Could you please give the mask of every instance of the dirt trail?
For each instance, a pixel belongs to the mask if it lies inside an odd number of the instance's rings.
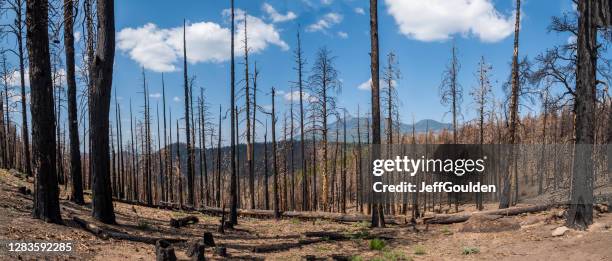
[[[560,211],[556,208],[547,212],[510,217],[523,225],[519,230],[491,233],[459,233],[462,224],[444,225],[430,225],[427,230],[420,224],[418,233],[408,226],[393,226],[383,229],[370,230],[365,223],[342,224],[324,221],[275,220],[264,220],[241,218],[237,229],[220,236],[216,231],[219,218],[200,214],[172,211],[115,203],[118,225],[108,227],[132,234],[159,237],[170,237],[191,240],[201,238],[204,232],[212,232],[217,244],[236,244],[246,246],[292,242],[304,239],[303,233],[310,231],[336,231],[355,236],[350,240],[321,242],[285,251],[266,254],[252,253],[248,250],[227,249],[231,257],[245,259],[262,258],[274,260],[298,260],[307,255],[313,255],[319,258],[329,258],[335,254],[353,256],[354,260],[503,260],[612,260],[612,230],[604,227],[612,225],[612,214],[607,213],[596,218],[596,224],[589,232],[571,231],[560,237],[551,237],[551,230],[563,225],[563,220],[545,221],[551,214]],[[30,196],[21,195],[18,191],[19,186],[31,187],[31,183],[0,169],[0,239],[25,240],[70,240],[75,242],[76,251],[73,257],[65,256],[61,259],[86,260],[154,260],[154,245],[117,240],[102,240],[79,228],[71,219],[74,215],[89,219],[90,208],[86,205],[82,207],[62,199],[62,213],[66,226],[48,224],[30,217],[32,201]],[[197,215],[200,223],[179,229],[169,227],[169,219],[189,215]],[[370,250],[370,239],[375,234],[387,239],[383,250]],[[35,256],[0,253],[1,260],[35,259]],[[177,255],[179,259],[186,260],[184,245],[177,245]],[[462,254],[465,247],[480,252],[467,255]],[[207,248],[207,258],[223,259],[214,255]],[[63,191],[61,196],[65,199],[66,195]]]

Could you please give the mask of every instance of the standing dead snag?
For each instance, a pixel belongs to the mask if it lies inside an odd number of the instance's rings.
[[[231,4],[231,58],[230,81],[230,95],[231,135],[231,158],[230,190],[230,222],[234,225],[238,224],[237,213],[238,204],[237,193],[237,185],[236,187],[237,179],[236,144],[236,129],[235,120],[236,114],[235,107],[235,64],[234,51],[235,23],[234,0],[230,0]]]
[[[371,55],[371,70],[372,88],[371,92],[372,120],[372,129],[373,149],[371,153],[372,160],[380,157],[380,149],[379,147],[381,143],[380,104],[379,71],[379,50],[378,27],[378,0],[370,0],[370,17]],[[373,193],[371,213],[372,215],[371,226],[374,227],[384,227],[385,225],[384,214],[380,196],[378,193]],[[381,177],[373,177],[373,182],[381,181]]]
[[[191,134],[190,108],[191,102],[190,98],[191,94],[189,84],[187,68],[186,40],[186,28],[184,20],[183,29],[183,69],[184,87],[185,95],[184,99],[185,103],[185,126],[187,153],[187,204],[193,207],[194,203],[194,174],[193,165],[194,159],[193,150],[191,142],[192,132]]]
[[[175,261],[177,260],[174,249],[170,243],[165,240],[161,239],[156,242],[155,252],[156,254],[156,261]]]
[[[70,174],[72,179],[71,200],[78,204],[84,204],[81,167],[81,158],[78,128],[77,97],[77,89],[75,75],[75,61],[74,38],[73,28],[75,19],[74,14],[74,0],[64,0],[64,40],[66,60],[66,76],[68,91],[68,109],[69,125],[70,147]]]
[[[27,39],[27,46],[29,57],[30,83],[38,88],[32,88],[31,94],[32,134],[34,142],[34,156],[36,164],[35,169],[35,191],[33,211],[33,216],[44,221],[58,224],[62,224],[59,202],[59,192],[55,161],[55,147],[56,143],[54,127],[54,110],[53,89],[51,75],[48,30],[48,2],[44,0],[28,0],[26,9]]]
[[[608,0],[600,0],[596,1],[578,1],[578,8],[577,64],[576,73],[576,97],[574,106],[575,116],[575,143],[574,152],[570,206],[567,212],[567,225],[574,228],[584,230],[593,222],[593,184],[594,170],[592,158],[594,139],[594,114],[596,110],[596,100],[595,93],[597,82],[597,55],[598,51],[597,36],[598,27],[612,26],[612,2]]]
[[[509,136],[510,152],[510,160],[505,174],[503,180],[503,186],[500,201],[499,208],[508,208],[512,202],[511,197],[511,168],[514,164],[515,158],[515,150],[514,146],[516,143],[516,130],[518,122],[518,97],[520,88],[519,75],[519,63],[518,59],[519,51],[520,16],[520,9],[521,1],[517,0],[516,3],[515,33],[514,40],[514,48],[512,64],[512,84],[510,102]],[[518,195],[518,187],[516,189],[516,196]],[[519,184],[515,184],[516,187]]]
[[[277,152],[276,133],[276,125],[275,102],[275,89],[273,86],[271,91],[272,99],[272,112],[271,110],[272,125],[271,129],[272,133],[272,147],[273,169],[273,179],[274,207],[274,216],[276,219],[280,219],[279,199],[278,172]]]
[[[109,174],[109,114],[115,46],[114,0],[97,0],[97,7],[98,26],[97,39],[97,48],[92,66],[91,73],[93,84],[89,94],[90,125],[90,131],[92,156],[92,161],[91,165],[93,180],[93,198],[92,203],[93,207],[93,216],[97,219],[105,223],[115,223],[115,218],[112,201],[112,194]]]
[[[301,43],[300,32],[298,28],[297,37],[297,47],[294,54],[297,66],[296,69],[298,73],[298,82],[297,82],[299,94],[300,118],[300,143],[301,159],[302,181],[302,211],[305,211],[309,209],[308,196],[307,173],[306,168],[307,166],[305,154],[305,147],[304,116],[304,98],[303,81],[302,77],[303,67],[305,63],[304,59],[302,58],[303,52],[301,48]]]

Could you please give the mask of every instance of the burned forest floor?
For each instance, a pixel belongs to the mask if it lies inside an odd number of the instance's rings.
[[[90,213],[90,198],[86,197],[86,205],[80,206],[66,200],[66,191],[61,192],[61,209],[64,225],[49,224],[31,217],[32,195],[20,192],[20,187],[32,189],[32,182],[13,171],[0,170],[0,240],[47,241],[73,241],[75,250],[71,255],[54,256],[50,259],[71,260],[155,260],[155,245],[127,240],[103,239],[87,231],[74,221],[74,216],[102,228],[124,234],[152,238],[164,238],[185,241],[174,244],[176,255],[179,260],[190,260],[186,253],[190,243],[201,238],[205,232],[211,232],[216,245],[227,249],[227,257],[217,255],[215,247],[206,247],[206,258],[216,260],[302,260],[306,257],[318,260],[328,260],[344,258],[350,260],[612,260],[612,214],[596,212],[595,223],[586,231],[569,230],[553,236],[564,224],[560,208],[553,208],[542,212],[505,217],[494,222],[473,220],[467,222],[444,225],[425,225],[420,222],[415,227],[408,225],[390,225],[382,229],[370,229],[367,222],[341,223],[324,220],[283,219],[279,221],[240,217],[238,225],[233,229],[226,229],[224,234],[217,233],[220,217],[205,215],[197,212],[165,210],[114,202],[118,225],[105,225],[92,220]],[[11,252],[0,252],[0,260],[35,260],[42,256]],[[200,222],[179,228],[170,227],[170,219],[195,215]],[[325,236],[313,237],[313,232],[335,232],[343,237]],[[495,203],[485,208],[496,209]],[[268,252],[276,247],[282,250]],[[466,204],[464,211],[471,211]]]

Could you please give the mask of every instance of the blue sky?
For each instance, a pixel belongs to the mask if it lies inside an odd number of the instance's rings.
[[[493,87],[497,98],[502,97],[501,84],[509,76],[512,51],[514,0],[508,0],[430,0],[379,0],[379,15],[381,64],[388,52],[394,51],[398,57],[402,77],[398,82],[398,96],[401,101],[400,114],[403,122],[424,119],[433,119],[446,122],[451,120],[444,114],[449,110],[441,105],[438,93],[442,73],[449,60],[453,38],[457,46],[461,67],[459,81],[464,89],[463,115],[466,122],[474,116],[469,90],[476,84],[475,74],[480,57],[484,56],[493,67]],[[187,50],[190,57],[189,74],[197,76],[196,87],[205,87],[205,95],[215,117],[220,103],[226,110],[229,103],[229,55],[228,38],[229,18],[223,11],[229,7],[229,1],[214,0],[194,1],[129,0],[116,2],[117,49],[113,82],[123,110],[124,122],[128,122],[128,100],[131,96],[135,109],[143,104],[141,67],[145,67],[151,95],[161,92],[161,71],[165,76],[167,97],[175,119],[183,114],[182,59],[180,46],[183,18],[187,21],[189,34]],[[369,106],[370,92],[357,88],[370,78],[369,59],[369,1],[349,0],[268,0],[264,1],[236,0],[235,6],[248,14],[250,44],[254,50],[250,57],[251,64],[256,61],[260,74],[258,103],[270,105],[269,88],[274,85],[282,94],[290,91],[291,82],[297,79],[294,69],[293,51],[296,46],[296,31],[301,25],[303,50],[307,61],[307,77],[317,49],[324,46],[332,51],[342,84],[342,91],[338,96],[339,105],[354,114],[359,103],[363,110]],[[553,1],[524,0],[522,7],[522,22],[520,55],[532,57],[556,44],[568,42],[568,35],[558,35],[546,32],[550,18],[572,10],[571,0]],[[241,48],[237,58],[236,79],[241,81],[244,77]],[[284,111],[287,101],[280,96],[277,102],[280,112]],[[159,99],[151,98],[151,105],[155,106]],[[236,41],[241,46],[242,34]]]

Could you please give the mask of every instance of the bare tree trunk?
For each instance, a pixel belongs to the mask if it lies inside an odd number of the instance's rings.
[[[179,204],[179,208],[182,209],[183,205],[183,185],[182,181],[183,179],[181,171],[182,168],[181,163],[180,142],[180,132],[178,120],[176,122],[176,156],[177,160],[176,171],[178,179],[178,192]]]
[[[164,161],[165,171],[166,175],[162,178],[162,190],[164,194],[163,199],[164,201],[168,201],[169,197],[168,192],[170,191],[168,183],[172,176],[171,155],[171,149],[169,152],[168,143],[167,129],[166,112],[166,102],[165,85],[164,76],[162,72],[162,85],[163,107],[163,119],[164,123],[163,124],[164,130],[163,135],[164,133]],[[171,136],[170,138],[170,144],[172,141]],[[165,191],[164,188],[164,182],[165,184]]]
[[[590,1],[578,1],[578,24],[576,86],[576,95],[574,108],[575,114],[575,143],[570,205],[566,215],[566,222],[569,227],[583,230],[593,223],[593,168],[592,155],[594,139],[594,127],[595,99],[597,56],[597,30],[595,23],[596,4]]]
[[[218,133],[217,154],[217,167],[216,190],[215,196],[216,202],[216,206],[219,207],[222,205],[221,202],[221,142],[222,124],[221,126],[222,120],[222,109],[220,104],[219,109],[219,114]]]
[[[184,20],[183,31],[183,70],[184,86],[185,115],[185,126],[187,153],[187,204],[193,207],[194,203],[194,178],[193,161],[194,163],[193,151],[191,142],[190,115],[190,91],[188,79],[187,65],[186,42],[186,28]]]
[[[297,48],[295,53],[297,66],[298,76],[299,101],[300,105],[300,142],[301,158],[302,180],[302,211],[305,211],[309,209],[308,194],[308,183],[306,166],[307,167],[306,159],[305,144],[304,119],[303,84],[303,80],[302,76],[303,68],[305,62],[302,58],[303,53],[301,47],[301,42],[300,33],[298,29],[297,38]]]
[[[514,49],[512,65],[512,85],[510,103],[510,119],[509,126],[510,160],[508,166],[507,172],[504,178],[503,190],[501,195],[499,208],[508,208],[512,202],[511,197],[511,166],[514,166],[515,156],[514,148],[516,141],[516,130],[518,118],[518,98],[520,86],[519,85],[519,65],[518,63],[519,47],[520,17],[520,8],[521,0],[516,0],[516,19],[515,26]],[[516,187],[516,191],[518,191],[518,187]],[[514,193],[518,195],[518,192]],[[514,185],[518,186],[518,184]]]
[[[231,224],[235,225],[238,223],[237,216],[238,199],[237,198],[237,178],[236,145],[236,141],[235,139],[236,135],[235,116],[236,118],[235,105],[235,72],[234,49],[235,25],[234,0],[230,0],[231,2],[231,55],[230,90],[230,94],[231,128],[231,162],[230,191],[231,200],[230,203],[230,220]]]
[[[44,0],[28,0],[26,9],[27,39],[27,46],[29,57],[30,83],[38,88],[32,88],[31,95],[31,107],[34,147],[34,156],[36,164],[35,175],[35,185],[33,213],[34,218],[42,219],[46,222],[62,224],[59,202],[59,191],[57,179],[55,160],[56,155],[55,147],[56,143],[53,112],[54,104],[49,51],[48,26],[48,2]]]
[[[371,62],[372,94],[372,132],[373,142],[371,160],[379,158],[380,154],[381,135],[380,130],[380,113],[379,62],[379,51],[378,28],[378,0],[370,0],[370,25],[371,47]],[[373,200],[371,227],[385,227],[383,208],[380,201],[380,195],[373,193]],[[381,177],[373,177],[374,181],[379,181]]]
[[[267,132],[268,128],[267,123],[267,119],[266,122],[264,137],[264,206],[266,210],[269,210],[269,188],[268,175],[269,177],[268,168],[268,153],[267,136]]]
[[[24,155],[24,171],[28,176],[32,176],[30,149],[29,146],[29,134],[28,127],[26,91],[25,88],[25,58],[23,40],[24,39],[23,32],[23,0],[16,0],[14,8],[15,10],[15,35],[17,39],[17,51],[19,62],[20,83],[21,91],[22,128],[23,149]],[[25,14],[27,15],[27,9]],[[26,24],[27,22],[27,17],[26,18]]]
[[[273,185],[274,203],[273,201],[274,207],[274,216],[276,219],[280,219],[279,199],[278,172],[277,153],[276,130],[276,125],[275,102],[275,88],[273,87],[271,92],[272,98],[272,110],[271,115],[272,121],[272,125],[271,129],[272,133],[272,143],[273,177]]]
[[[71,200],[78,204],[84,204],[83,194],[80,152],[79,133],[78,127],[77,96],[77,89],[75,77],[75,61],[74,38],[73,28],[75,19],[74,14],[74,0],[64,0],[64,40],[66,60],[66,76],[68,91],[68,111],[69,125],[70,147],[70,171],[72,182]]]

